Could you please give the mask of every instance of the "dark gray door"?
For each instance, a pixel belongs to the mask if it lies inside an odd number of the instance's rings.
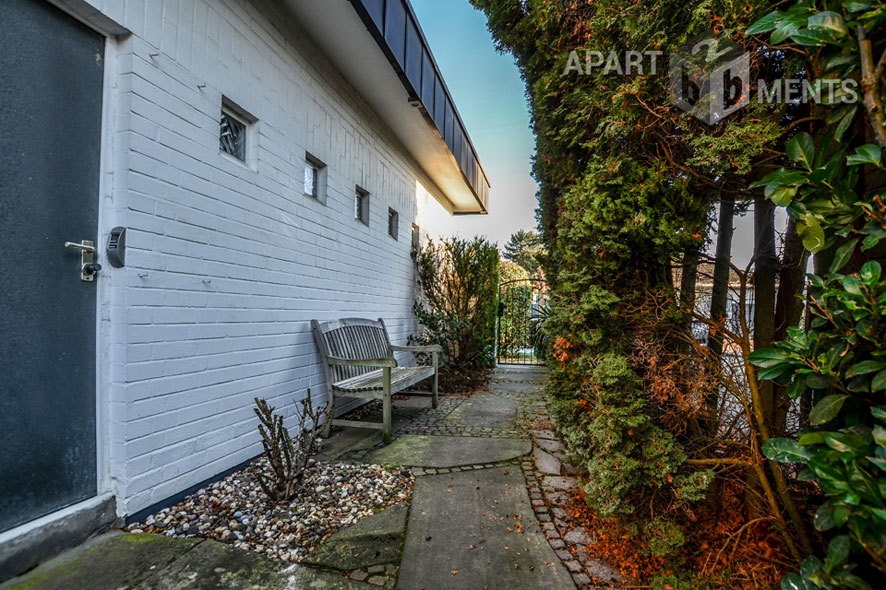
[[[96,241],[104,50],[104,38],[42,0],[1,0],[0,5],[0,261],[0,439],[0,532],[96,495],[96,405],[95,382],[96,284],[80,280],[80,253],[64,247],[65,242]]]

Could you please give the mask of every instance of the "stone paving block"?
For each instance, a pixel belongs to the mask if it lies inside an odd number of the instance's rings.
[[[545,439],[554,441],[558,440],[557,436],[550,430],[534,430],[530,432],[531,436],[537,439]]]
[[[570,560],[565,562],[567,569],[574,573],[578,573],[582,571],[582,565],[578,561],[574,560]]]
[[[573,573],[573,578],[576,583],[581,586],[587,585],[591,583],[591,579],[587,575],[583,573]]]
[[[570,490],[577,489],[577,482],[576,478],[572,477],[546,476],[543,481],[543,485],[550,488],[561,490]]]
[[[563,539],[568,542],[578,544],[584,545],[593,544],[594,540],[583,528],[575,528],[564,535]]]
[[[541,438],[536,438],[535,443],[537,446],[548,452],[555,452],[564,450],[563,444],[558,440],[553,440]]]
[[[625,581],[624,577],[616,570],[604,563],[596,560],[586,560],[584,564],[585,569],[588,574],[594,577],[605,581],[616,582],[621,582]]]
[[[536,446],[533,450],[533,456],[539,471],[549,475],[560,475],[561,464],[560,460]]]

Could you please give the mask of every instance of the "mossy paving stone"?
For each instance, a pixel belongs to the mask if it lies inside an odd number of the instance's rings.
[[[344,578],[338,575],[295,565],[290,565],[249,551],[241,550],[213,541],[204,541],[157,575],[150,578],[132,590],[361,590],[371,588],[365,584]]]
[[[449,436],[403,435],[389,445],[372,452],[366,460],[373,463],[386,463],[412,467],[447,468],[459,466],[499,462],[513,459],[528,454],[532,447],[530,439],[485,438]]]
[[[405,530],[408,505],[402,502],[394,506],[364,519],[353,525],[338,532],[322,543],[303,560],[304,564],[330,568],[345,571],[360,569],[376,565],[394,563],[398,561],[403,534]]]
[[[47,562],[20,578],[2,587],[20,590],[95,590],[133,588],[149,577],[164,569],[182,555],[189,552],[203,541],[196,539],[173,540],[160,535],[146,534],[125,534],[112,536],[100,542],[90,543]]]
[[[281,590],[285,587],[283,579],[278,576],[283,564],[253,552],[236,549],[231,546],[211,541],[204,541],[177,559],[158,575],[150,577],[137,586],[133,590],[202,590],[225,589],[260,590]]]
[[[291,566],[289,573],[284,576],[285,583],[284,590],[377,590],[378,587],[342,577],[332,573],[312,569],[298,566]]]
[[[446,417],[443,423],[455,423],[471,427],[488,428],[512,428],[516,419],[517,401],[512,399],[488,393],[478,393],[462,404]]]
[[[6,590],[281,590],[367,590],[374,587],[329,573],[289,564],[213,541],[194,539],[172,539],[152,534],[127,534],[119,535],[49,561],[24,577],[3,585]]]
[[[399,590],[555,590],[575,590],[575,585],[571,576],[551,548],[536,521],[519,467],[500,467],[488,469],[418,477],[416,483],[398,585]]]

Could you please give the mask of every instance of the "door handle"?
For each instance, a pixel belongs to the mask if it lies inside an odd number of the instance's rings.
[[[89,240],[83,240],[79,243],[73,242],[65,242],[65,247],[79,251],[81,256],[80,265],[80,275],[81,281],[88,282],[93,282],[96,274],[101,269],[101,265],[95,263],[95,257],[97,250],[93,242]]]
[[[81,243],[69,242],[65,242],[65,247],[77,250],[88,253],[95,254],[97,251],[92,242],[88,240],[85,240]]]

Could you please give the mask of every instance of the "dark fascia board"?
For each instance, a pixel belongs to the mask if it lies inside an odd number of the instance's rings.
[[[434,116],[434,109],[423,103],[421,89],[413,85],[385,36],[384,27],[388,3],[397,2],[405,11],[407,24],[411,18],[417,31],[424,51],[430,58],[436,78],[441,84],[445,100],[451,104],[457,125],[467,143],[479,173],[476,183],[471,181],[469,171],[464,168],[455,153],[454,147],[445,138],[445,128],[440,134],[452,152],[466,181],[485,210],[488,196],[489,181],[466,127],[457,109],[415,12],[409,0],[349,0],[353,7],[379,47],[385,55],[410,96],[410,101],[420,105],[423,113],[431,125],[440,128]],[[373,17],[367,4],[371,3],[381,11],[382,22],[378,24]],[[486,186],[481,188],[481,182]],[[406,33],[404,28],[404,38]]]

